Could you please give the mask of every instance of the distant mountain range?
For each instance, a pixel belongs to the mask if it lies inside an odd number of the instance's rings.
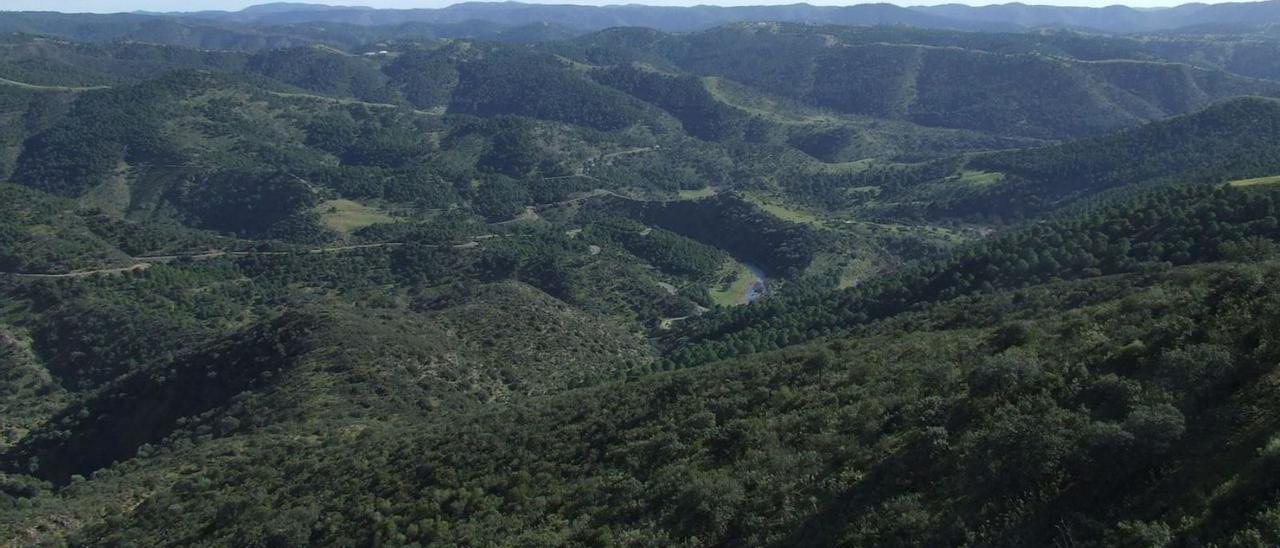
[[[741,22],[784,22],[823,25],[866,26],[898,26],[965,31],[1022,32],[1067,28],[1088,33],[1129,34],[1143,33],[1248,34],[1271,37],[1280,20],[1280,0],[1220,5],[1188,4],[1172,8],[1139,9],[1122,6],[1087,8],[1024,5],[1017,3],[977,7],[955,4],[925,7],[902,7],[889,4],[862,4],[846,6],[820,6],[806,5],[722,7],[714,6],[675,7],[632,4],[605,6],[523,4],[516,2],[468,2],[437,9],[388,9],[296,3],[261,4],[237,11],[93,14],[0,11],[0,33],[38,34],[80,41],[134,41],[213,49],[251,50],[321,42],[333,45],[366,44],[385,40],[455,38],[513,42],[534,42],[563,39],[613,27],[645,27],[670,32],[689,32]]]
[[[902,7],[883,3],[842,6],[816,6],[800,3],[792,5],[727,7],[711,6],[675,7],[628,4],[608,6],[541,5],[512,2],[466,2],[438,9],[385,9],[294,3],[276,3],[253,6],[237,12],[204,12],[172,14],[228,22],[267,24],[291,24],[321,22],[337,22],[367,25],[391,25],[409,22],[444,23],[487,21],[513,26],[544,22],[588,31],[617,26],[637,26],[669,31],[689,31],[740,21],[770,21],[853,25],[898,25],[969,30],[1024,30],[1051,27],[1123,33],[1156,31],[1206,25],[1255,25],[1280,22],[1280,1],[1262,2],[1215,4],[1192,3],[1171,8],[1141,9],[1118,5],[1101,8],[1067,7],[1014,3],[976,7],[959,4],[919,7]]]

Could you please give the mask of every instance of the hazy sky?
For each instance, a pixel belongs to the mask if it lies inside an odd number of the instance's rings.
[[[266,3],[272,0],[0,0],[0,10],[46,10],[72,12],[95,12],[104,13],[141,10],[163,11],[235,10],[254,4]],[[629,0],[613,1],[552,0],[527,0],[540,3],[580,4],[638,3],[653,5],[692,5],[697,4],[742,5],[791,4],[802,0]],[[1100,6],[1121,3],[1136,7],[1150,7],[1176,5],[1192,0],[1134,0],[1119,2],[1112,0],[1022,0],[1026,3],[1033,3],[1070,6]],[[311,2],[339,5],[362,5],[383,8],[443,7],[458,2],[449,0],[365,0],[357,2],[336,1]],[[981,5],[1011,1],[1005,0],[883,0],[900,5],[928,5],[948,3],[963,3]],[[864,2],[808,0],[809,4],[824,5],[844,5]]]

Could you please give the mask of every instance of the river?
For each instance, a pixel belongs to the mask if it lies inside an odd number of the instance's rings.
[[[751,303],[764,296],[768,295],[767,279],[764,271],[755,265],[748,263],[743,263],[754,277],[754,281],[748,286],[745,292],[745,299],[747,303]]]

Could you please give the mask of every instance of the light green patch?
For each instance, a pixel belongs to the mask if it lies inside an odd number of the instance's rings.
[[[537,213],[533,207],[526,207],[523,211],[511,219],[510,220],[494,224],[499,224],[523,222],[533,222],[541,220],[542,217]]]
[[[962,171],[957,182],[964,185],[974,187],[984,187],[993,185],[1004,181],[1004,173],[967,170]]]
[[[806,273],[828,276],[833,275],[837,278],[837,288],[842,289],[852,287],[880,272],[880,265],[878,260],[884,260],[874,249],[863,249],[851,255],[830,253],[822,253],[815,257]]]
[[[666,70],[647,62],[633,62],[632,65],[635,68],[644,72],[669,76],[679,76],[679,73]]]
[[[79,206],[86,209],[99,209],[119,217],[124,217],[130,205],[131,199],[131,192],[128,177],[128,166],[121,162],[116,171],[102,183],[90,189],[78,199]]]
[[[311,46],[318,50],[347,57],[354,57],[354,55],[350,53],[328,45],[319,44]]]
[[[1004,183],[1005,177],[1004,173],[972,170],[963,170],[950,175],[919,184],[898,198],[903,202],[942,202],[960,197],[972,196],[976,192],[986,188],[994,187]],[[876,206],[891,206],[891,203],[880,203]]]
[[[557,54],[553,56],[559,61],[580,72],[586,72],[602,68],[601,66],[589,64],[587,63]]]
[[[320,215],[323,225],[335,231],[345,234],[349,234],[359,229],[375,224],[397,222],[397,219],[379,209],[352,201],[343,199],[328,200],[316,206],[315,212]]]
[[[679,199],[684,200],[697,200],[710,197],[715,196],[717,192],[713,187],[706,187],[696,190],[679,190],[678,195]]]
[[[822,171],[829,173],[838,173],[847,174],[858,173],[866,171],[878,163],[876,159],[872,158],[866,158],[860,160],[845,162],[837,162],[833,163],[817,162],[817,167]]]
[[[783,205],[756,194],[747,194],[748,200],[771,215],[783,220],[800,224],[805,224],[821,228],[825,227],[826,223],[824,219],[813,213],[793,206]]]
[[[1280,184],[1280,176],[1270,176],[1268,177],[1264,177],[1232,181],[1228,183],[1230,186],[1241,187],[1269,185]]]
[[[751,285],[755,281],[755,277],[746,266],[731,259],[717,279],[728,280],[709,292],[713,303],[722,306],[736,306],[746,304],[746,294]]]
[[[1280,457],[1280,435],[1273,435],[1268,441],[1259,451],[1259,456],[1266,458],[1275,458]]]
[[[842,117],[828,112],[799,105],[780,98],[772,97],[733,81],[717,77],[703,77],[702,82],[704,87],[713,98],[722,103],[778,123],[795,124],[805,124],[823,122],[837,122],[844,121]]]

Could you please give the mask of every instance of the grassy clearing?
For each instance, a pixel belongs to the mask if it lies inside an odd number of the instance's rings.
[[[885,259],[879,251],[872,248],[862,248],[849,255],[829,253],[818,254],[808,269],[806,273],[820,275],[833,276],[837,278],[837,287],[841,289],[852,287],[865,280],[878,274],[881,270]]]
[[[713,187],[706,187],[696,190],[679,190],[678,195],[679,199],[684,200],[696,200],[715,196],[717,192]]]
[[[782,205],[757,194],[748,193],[746,197],[755,205],[771,215],[783,220],[800,224],[805,224],[821,228],[826,226],[826,221],[822,218],[815,214],[792,206]]]
[[[840,117],[820,110],[808,108],[783,99],[768,96],[758,91],[719,77],[703,77],[702,81],[705,89],[718,101],[757,116],[781,123],[804,124],[819,122],[839,122],[844,120]]]
[[[492,224],[526,223],[540,221],[542,218],[533,207],[526,207],[524,210],[511,219]]]
[[[746,266],[736,261],[731,260],[726,266],[719,279],[729,281],[721,284],[710,291],[712,302],[717,305],[724,306],[734,306],[746,304],[746,293],[751,284],[755,281],[755,277]]]
[[[918,184],[898,199],[910,202],[929,202],[946,201],[956,197],[970,195],[975,189],[996,187],[1004,183],[1005,177],[1004,173],[972,170],[963,170],[953,174]]]
[[[859,160],[844,162],[828,163],[819,161],[814,159],[812,165],[817,169],[827,173],[844,173],[848,174],[866,171],[876,165],[889,165],[884,162],[873,158],[866,158]],[[866,187],[857,187],[860,188],[868,188]]]
[[[124,217],[129,208],[131,200],[131,192],[128,177],[128,166],[121,161],[115,172],[105,179],[103,183],[91,188],[77,200],[80,207],[88,209],[96,208],[120,217]]]
[[[344,199],[336,199],[324,202],[318,205],[315,210],[321,217],[322,223],[328,228],[344,234],[349,234],[359,229],[375,224],[397,222],[396,218],[392,217],[380,209]]]
[[[1268,185],[1280,184],[1280,176],[1270,176],[1268,177],[1264,177],[1232,181],[1228,183],[1230,186],[1242,187]]]
[[[826,225],[820,217],[809,212],[787,207],[773,203],[763,202],[757,202],[760,207],[770,214],[781,219],[795,223],[813,225],[811,226],[822,227]]]
[[[984,187],[993,185],[1003,181],[1004,177],[1004,173],[966,170],[961,173],[957,182],[967,186],[980,187]]]

